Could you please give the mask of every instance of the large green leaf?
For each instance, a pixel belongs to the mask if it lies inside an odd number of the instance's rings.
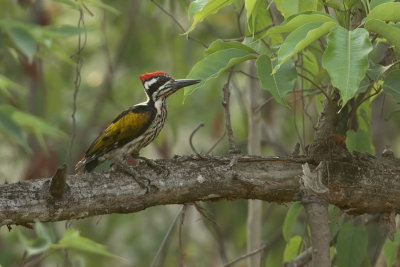
[[[315,1],[313,0],[281,0],[281,7],[282,7],[281,11],[284,17],[286,18],[291,16],[300,12],[316,10]]]
[[[368,236],[366,230],[362,225],[355,227],[351,222],[347,222],[349,223],[344,224],[338,235],[336,250],[337,248],[337,256],[336,265],[339,267],[356,267],[360,266],[364,259],[366,255],[368,242]]]
[[[120,12],[112,6],[104,3],[100,0],[83,0],[83,2],[88,3],[93,6],[100,8],[104,10],[112,13],[116,15],[120,14]]]
[[[400,28],[397,27],[393,25],[388,24],[383,21],[375,19],[370,20],[365,23],[365,28],[370,31],[375,32],[381,35],[386,39],[398,49],[400,49]]]
[[[299,250],[302,243],[302,237],[298,235],[295,235],[297,236],[293,236],[287,243],[284,252],[284,259],[283,259],[285,262],[293,260],[299,253]]]
[[[197,24],[201,22],[208,16],[214,14],[220,10],[222,8],[231,4],[233,0],[197,0],[193,2],[192,2],[189,7],[189,17],[192,13],[193,17],[193,22],[192,24],[185,34],[187,34],[193,30],[196,26]]]
[[[296,15],[294,15],[290,17],[281,24],[281,25],[274,27],[267,31],[267,34],[273,34],[280,33],[291,32],[300,27],[306,24],[314,22],[333,22],[337,23],[335,19],[328,15],[320,12],[304,12]]]
[[[260,38],[266,35],[266,31],[264,32],[261,31],[265,29],[271,24],[271,20],[270,15],[268,11],[267,2],[263,0],[257,0],[255,1],[251,0],[250,3],[249,9],[251,9],[251,14],[248,10],[247,13],[247,21],[248,29],[251,35],[255,38]],[[247,3],[248,1],[244,2]],[[247,10],[247,5],[246,8]]]
[[[187,78],[192,78],[199,79],[202,81],[194,87],[185,89],[185,96],[190,94],[199,88],[203,87],[205,83],[214,78],[218,77],[222,72],[231,67],[237,64],[250,59],[254,59],[255,55],[247,50],[244,50],[236,48],[231,48],[229,49],[219,50],[209,55],[200,61],[195,64],[192,68],[190,72],[187,76]]]
[[[388,74],[384,80],[383,88],[384,92],[393,96],[395,100],[399,102],[400,100],[400,70],[394,70]]]
[[[245,0],[245,5],[247,17],[248,21],[249,21],[250,18],[258,1],[259,0]]]
[[[344,104],[356,94],[358,87],[368,68],[368,55],[372,48],[368,32],[364,29],[359,28],[353,31],[349,31],[341,26],[332,29],[327,39],[328,46],[323,55],[322,60],[322,66],[327,70],[333,84],[341,93]]]
[[[398,230],[395,235],[394,241],[388,240],[390,239],[386,239],[385,243],[383,247],[383,250],[386,263],[387,266],[392,266],[396,263],[398,251],[398,249],[400,245],[400,231]]]
[[[297,75],[296,69],[293,61],[289,60],[282,65],[279,70],[272,74],[273,67],[276,66],[276,62],[274,65],[271,61],[269,57],[265,55],[261,55],[256,61],[257,71],[258,76],[261,83],[262,87],[270,92],[273,96],[276,101],[281,104],[285,104],[284,102],[284,98],[287,92],[292,90],[296,79]]]
[[[68,229],[58,243],[50,245],[52,249],[70,249],[82,252],[96,254],[98,255],[122,259],[121,257],[110,252],[107,249],[104,245],[97,243],[90,239],[81,236],[78,230],[72,229]]]
[[[381,4],[377,6],[373,9],[371,11],[367,16],[366,18],[366,22],[370,21],[368,20],[376,19],[384,21],[400,21],[400,3],[398,2],[395,2],[391,3],[387,3]]]
[[[41,119],[35,116],[22,111],[15,108],[9,105],[0,105],[0,114],[5,114],[20,127],[30,132],[34,133],[36,137],[42,146],[45,147],[44,135],[50,136],[58,138],[67,138],[67,136],[64,132],[53,126],[47,123]]]
[[[315,41],[324,35],[328,33],[331,29],[337,25],[335,22],[312,22],[304,25],[298,28],[291,32],[282,44],[278,52],[278,66],[283,63],[287,60],[301,51]]]
[[[25,55],[29,62],[32,62],[37,50],[37,44],[31,33],[25,28],[20,27],[8,26],[6,29],[8,35],[20,52]]]
[[[251,53],[256,53],[256,51],[248,45],[235,41],[226,42],[218,39],[219,40],[217,40],[210,44],[206,51],[204,53],[205,56],[208,56],[218,51],[223,50],[229,49],[233,48],[242,50],[247,51]]]
[[[55,25],[51,26],[41,27],[41,33],[43,36],[47,36],[53,38],[65,37],[72,36],[85,33],[88,29],[87,27],[80,27],[69,25]],[[89,29],[93,29],[90,26]]]
[[[371,0],[370,4],[370,8],[373,9],[377,6],[384,3],[394,2],[394,0]]]
[[[23,135],[22,129],[21,128],[11,117],[11,113],[7,110],[2,110],[0,107],[0,132],[7,136],[7,137],[12,139],[13,141],[22,146],[27,150],[29,150],[29,147]]]
[[[39,222],[35,222],[34,228],[36,236],[35,238],[30,238],[25,236],[22,232],[18,231],[19,238],[22,244],[26,250],[28,256],[30,256],[42,253],[50,249],[51,245],[53,242],[54,238],[52,234],[46,226]]]
[[[371,154],[374,154],[374,150],[370,135],[364,130],[360,129],[356,132],[352,130],[347,131],[346,136],[346,145],[348,149],[350,152],[354,151],[363,152],[367,152]]]
[[[9,97],[11,97],[11,95],[9,89],[12,89],[17,91],[21,91],[23,88],[22,86],[15,82],[0,74],[0,89],[3,93]]]
[[[286,214],[282,228],[282,233],[285,240],[287,243],[290,239],[290,238],[293,226],[296,221],[298,216],[303,209],[303,205],[299,201],[292,204]]]
[[[242,40],[242,44],[244,44],[249,47],[255,50],[256,52],[257,53],[261,55],[264,54],[269,56],[273,53],[271,51],[261,40],[257,39],[257,40],[250,37],[245,37],[243,41]]]

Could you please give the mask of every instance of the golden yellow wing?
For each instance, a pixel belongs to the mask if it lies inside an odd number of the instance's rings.
[[[145,106],[135,106],[128,109],[123,112],[116,118],[113,121],[99,136],[91,145],[88,149],[85,156],[87,158],[93,156],[97,157],[102,155],[127,143],[141,135],[149,126],[154,117],[155,113],[155,109]]]

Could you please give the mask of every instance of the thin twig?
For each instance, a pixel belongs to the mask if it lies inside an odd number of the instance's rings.
[[[302,115],[302,134],[304,145],[306,142],[305,125],[305,111],[304,113],[305,108],[305,104],[303,94],[304,96],[304,90],[303,92],[304,84],[304,79],[302,79],[301,82],[301,99],[302,111],[303,111],[301,115]],[[304,71],[303,65],[304,67],[304,62],[303,58],[304,54],[302,53],[300,58],[301,62],[301,73],[299,74],[303,75],[303,69]],[[301,152],[305,153],[305,147],[302,147],[303,151]]]
[[[180,28],[183,33],[187,32],[186,31],[176,18],[170,13],[166,10],[159,4],[154,0],[150,0],[153,4],[157,6],[161,11],[172,19],[176,25]],[[189,35],[187,35],[188,39],[196,42],[202,45],[203,47],[208,48],[208,46],[200,40],[194,38]]]
[[[219,227],[216,221],[210,217],[207,213],[207,210],[198,204],[196,203],[194,203],[194,206],[199,213],[216,227]]]
[[[302,140],[298,127],[296,117],[297,117],[296,113],[297,107],[297,101],[294,101],[293,104],[293,119],[295,131],[299,142],[302,150],[303,152],[305,151],[304,140]],[[299,98],[303,98],[303,96],[302,96]]]
[[[158,259],[163,251],[163,250],[167,243],[169,239],[172,234],[176,224],[177,224],[178,220],[181,216],[183,212],[185,206],[182,206],[181,210],[178,213],[171,224],[163,240],[160,245],[159,249],[157,251],[156,255],[155,255],[151,264],[150,267],[154,267],[159,265],[156,264],[158,263]]]
[[[221,141],[222,141],[226,134],[226,129],[223,134],[221,136],[213,145],[206,153],[206,155],[209,155]]]
[[[316,83],[312,80],[306,76],[300,73],[298,73],[298,77],[299,76],[313,84],[319,91],[321,91],[328,100],[329,101],[331,102],[331,98],[328,95],[323,88],[322,88]]]
[[[179,267],[183,267],[184,265],[184,253],[183,246],[182,231],[185,217],[188,206],[189,205],[184,205],[182,211],[180,218],[180,222],[178,235],[179,243]]]
[[[241,36],[236,38],[225,38],[221,40],[228,42],[231,41],[242,41],[246,38],[250,38],[254,36],[252,35],[256,35],[259,34],[268,30],[272,27],[274,26],[272,25],[270,25],[266,27],[255,32],[253,33],[255,34],[250,34]]]
[[[189,143],[192,150],[198,157],[203,159],[204,157],[199,154],[195,148],[192,141],[193,137],[198,130],[205,125],[204,124],[203,122],[199,124],[193,131],[190,135],[189,139]]]
[[[264,106],[272,100],[274,99],[274,97],[270,97],[257,107],[254,111],[256,113],[260,111]]]
[[[86,45],[87,41],[87,34],[84,19],[84,13],[82,9],[79,9],[79,17],[77,27],[80,29],[82,26],[84,30],[84,39],[82,44],[81,33],[78,34],[78,49],[74,56],[76,57],[76,69],[74,85],[75,89],[73,95],[73,110],[71,115],[72,119],[72,124],[71,137],[69,149],[69,163],[72,164],[72,150],[76,135],[76,120],[75,116],[77,108],[77,96],[80,88],[81,80],[81,74],[82,60],[81,53]]]
[[[237,71],[233,71],[236,73],[240,73],[245,75],[253,79],[259,80],[258,79],[258,77],[252,75],[245,72],[241,70]]]
[[[228,137],[229,145],[229,152],[232,153],[236,153],[240,152],[236,146],[234,139],[233,131],[232,129],[230,117],[230,109],[229,111],[230,103],[230,93],[229,86],[232,75],[232,69],[229,74],[228,79],[224,86],[223,87],[223,99],[222,104],[224,108],[225,116],[225,121],[226,129]]]
[[[385,121],[389,121],[392,117],[394,115],[400,112],[400,109],[399,109],[392,111],[385,119]]]
[[[227,267],[232,265],[251,256],[261,252],[265,250],[268,246],[268,244],[263,244],[262,246],[256,249],[251,251],[248,253],[236,258],[231,261],[227,263],[222,265],[221,267]]]
[[[245,7],[245,4],[243,4],[237,16],[237,20],[238,28],[240,35],[243,35],[243,32],[241,28],[241,24],[240,22],[241,16]]]
[[[298,255],[296,258],[289,262],[284,262],[283,266],[286,267],[300,267],[305,265],[310,262],[310,261],[312,258],[312,247],[309,247]]]
[[[248,112],[247,105],[245,101],[246,97],[244,96],[242,92],[237,85],[235,81],[236,80],[231,80],[231,82],[232,86],[230,87],[233,91],[231,92],[235,92],[236,98],[239,105],[240,113],[243,120],[243,127],[247,127],[248,121]]]
[[[328,6],[326,4],[326,0],[323,0],[323,4],[325,12],[329,15],[330,15]]]
[[[214,236],[218,244],[219,251],[222,262],[225,263],[228,261],[227,258],[223,235],[220,227],[217,223],[209,214],[210,212],[206,209],[195,202],[194,205],[196,209],[204,218],[210,222],[211,222],[211,227],[212,225],[214,231],[210,231]]]

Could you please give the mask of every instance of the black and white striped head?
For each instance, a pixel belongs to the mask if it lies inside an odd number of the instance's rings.
[[[195,84],[200,82],[200,80],[194,79],[180,79],[176,80],[166,73],[162,72],[151,72],[153,73],[148,73],[140,75],[139,77],[143,84],[146,93],[151,100],[155,102],[160,99],[166,98],[167,97],[175,92],[179,89],[187,86]]]

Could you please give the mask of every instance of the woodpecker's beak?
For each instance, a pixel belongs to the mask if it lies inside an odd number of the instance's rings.
[[[199,83],[202,80],[196,79],[178,79],[171,82],[171,89],[172,87],[175,91],[181,88],[195,84]]]

